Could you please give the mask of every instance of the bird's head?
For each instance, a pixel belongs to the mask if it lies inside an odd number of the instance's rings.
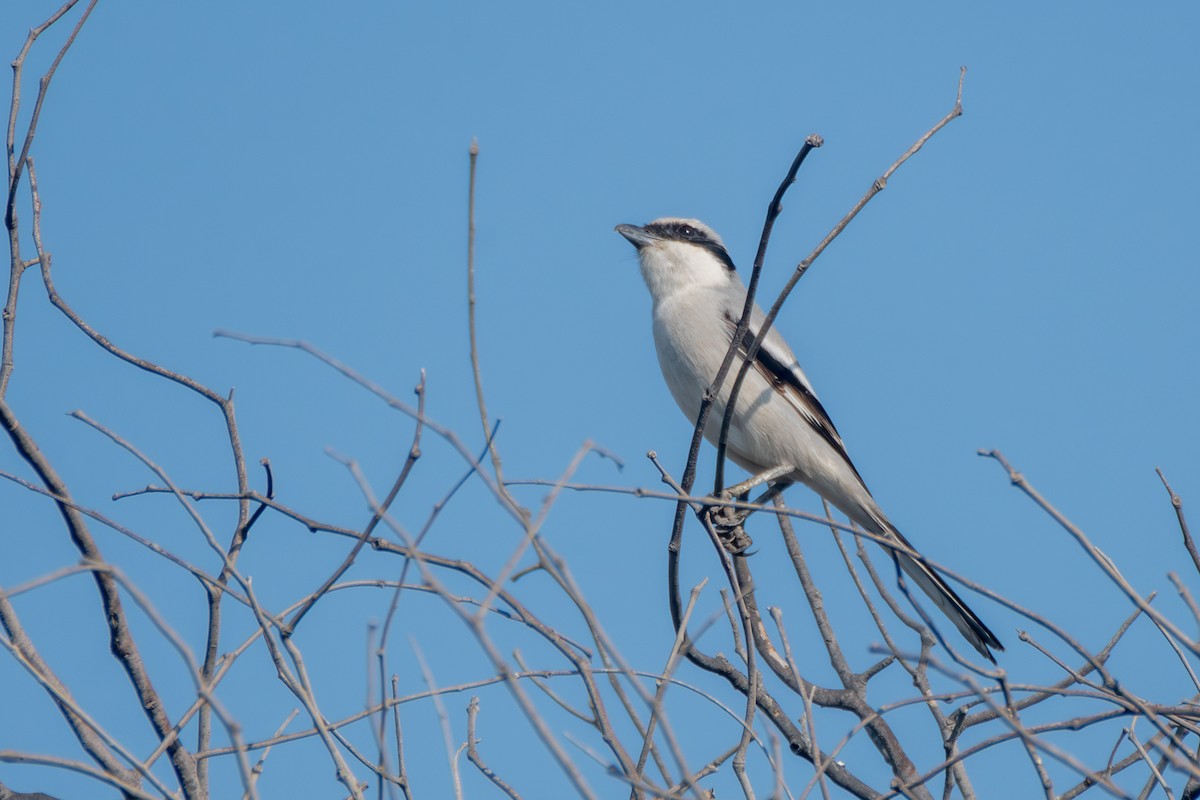
[[[661,218],[642,226],[623,224],[614,229],[635,246],[638,252],[643,278],[656,302],[678,291],[705,286],[724,286],[737,279],[735,267],[719,235],[699,220],[676,218]]]

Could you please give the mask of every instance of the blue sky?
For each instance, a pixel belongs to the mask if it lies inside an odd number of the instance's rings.
[[[303,355],[212,338],[215,328],[311,341],[404,397],[426,369],[430,415],[481,447],[468,356],[465,307],[467,145],[480,141],[477,254],[480,344],[490,411],[503,421],[497,439],[509,477],[556,478],[585,440],[619,454],[626,468],[592,457],[577,476],[588,483],[660,487],[645,450],[681,471],[690,430],[663,386],[650,342],[649,303],[631,248],[611,227],[671,215],[700,217],[720,232],[741,269],[748,270],[768,200],[807,133],[824,136],[785,202],[764,275],[765,298],[896,157],[952,106],[960,65],[967,65],[964,112],[903,168],[801,282],[778,321],[846,440],[851,455],[889,516],[931,557],[1058,621],[1098,649],[1129,608],[1063,532],[975,450],[996,447],[1105,551],[1140,592],[1160,591],[1164,611],[1190,626],[1165,574],[1174,569],[1194,585],[1157,466],[1192,509],[1200,503],[1195,237],[1200,13],[1193,4],[920,5],[342,3],[304,9],[263,4],[100,3],[55,78],[34,151],[59,291],[113,342],[236,396],[249,461],[270,457],[281,497],[314,516],[360,526],[368,513],[355,484],[324,448],[355,457],[381,493],[404,460],[411,423]],[[153,481],[139,464],[65,413],[78,408],[142,446],[186,488],[231,490],[218,416],[191,396],[105,357],[49,308],[31,273],[20,301],[15,371],[8,399],[81,500],[200,560],[200,536],[165,498],[108,499]],[[567,561],[629,660],[657,670],[671,644],[663,581],[671,506],[619,496],[574,493],[561,499],[543,532]],[[32,594],[17,607],[74,690],[144,750],[149,735],[122,692],[97,620],[67,623],[95,594],[84,577]],[[362,708],[366,619],[384,614],[384,596],[338,600],[312,622],[312,665],[337,709]],[[76,560],[50,507],[15,486],[1,486],[0,585],[14,586]],[[346,548],[272,519],[245,560],[268,602],[284,605],[317,583]],[[421,688],[408,637],[418,638],[443,685],[488,674],[470,642],[432,601],[416,601],[394,639],[394,660],[411,692]],[[436,523],[430,548],[501,564],[519,539],[480,486],[471,484]],[[0,663],[0,709],[0,748],[57,751],[64,729],[16,665]],[[195,588],[106,530],[100,543],[184,630],[201,618]],[[1134,684],[1166,701],[1192,692],[1148,625],[1116,659]],[[858,611],[825,531],[801,527],[826,594],[865,664],[871,631],[852,632]],[[399,516],[414,528],[462,470],[461,460],[432,440]],[[264,797],[338,792],[329,770],[281,747],[268,763]],[[1015,635],[1029,623],[980,598],[971,602],[1010,648],[1001,665],[1031,680],[1058,676]],[[410,757],[424,760],[425,797],[449,791],[436,721],[428,707],[412,711]],[[764,599],[808,622],[794,583],[771,567],[778,545],[760,521]],[[80,778],[4,764],[0,779],[16,788],[95,797]],[[10,59],[53,2],[0,7],[0,43]],[[510,753],[500,725],[488,742],[515,782],[562,779]],[[1034,780],[1016,748],[979,767],[996,780]],[[274,687],[248,735],[269,735],[291,706]],[[56,27],[31,55],[25,102],[64,34]],[[250,673],[229,684],[229,702],[257,716]],[[717,573],[698,536],[686,562],[689,580]],[[169,688],[188,689],[166,648],[154,656]],[[0,470],[29,474],[11,448],[0,448]],[[815,512],[812,494],[793,488],[788,504]],[[483,708],[507,709],[502,689],[491,688]],[[449,700],[459,738],[466,696]],[[809,773],[797,762],[787,773],[802,787]],[[545,489],[517,490],[536,507]],[[358,576],[392,574],[377,562]],[[228,509],[204,509],[227,526]],[[684,677],[719,688],[686,666]]]

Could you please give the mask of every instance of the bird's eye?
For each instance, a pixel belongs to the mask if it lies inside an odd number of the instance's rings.
[[[679,229],[679,233],[683,236],[689,238],[696,238],[699,232],[693,227],[689,225],[682,225]]]

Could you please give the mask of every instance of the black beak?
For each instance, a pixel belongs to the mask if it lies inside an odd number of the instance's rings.
[[[619,233],[639,250],[643,247],[659,239],[660,238],[649,232],[644,228],[639,226],[628,224],[620,224],[615,227],[615,231]]]

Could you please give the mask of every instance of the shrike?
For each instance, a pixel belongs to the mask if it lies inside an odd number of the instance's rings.
[[[735,463],[756,475],[787,464],[794,468],[783,480],[802,482],[866,530],[902,545],[891,553],[901,567],[983,656],[995,662],[989,647],[1004,650],[998,639],[942,578],[906,551],[917,552],[884,515],[848,456],[840,436],[782,336],[771,327],[739,392],[728,435],[727,453]],[[652,298],[653,335],[660,367],[674,399],[690,421],[697,421],[704,393],[716,375],[739,323],[747,292],[719,235],[698,220],[662,218],[643,226],[619,225],[614,229],[637,248],[642,274]],[[736,372],[734,368],[723,385],[706,424],[705,438],[716,443]],[[762,326],[765,315],[756,305],[741,349],[744,354]]]

